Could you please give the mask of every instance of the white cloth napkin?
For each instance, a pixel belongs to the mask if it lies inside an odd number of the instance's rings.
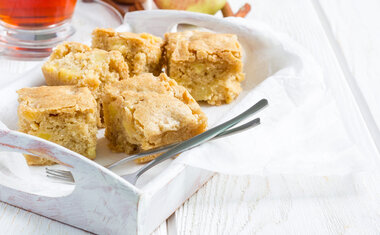
[[[364,155],[347,134],[334,99],[329,89],[324,86],[323,79],[323,71],[303,48],[297,45],[286,36],[275,33],[266,26],[257,22],[251,22],[239,19],[230,19],[248,27],[254,36],[239,38],[245,48],[244,64],[246,78],[242,85],[243,90],[237,100],[228,105],[216,106],[201,105],[209,119],[209,127],[214,126],[231,118],[246,110],[260,99],[265,98],[269,100],[269,106],[254,117],[260,117],[262,125],[243,133],[231,137],[209,142],[182,154],[170,164],[186,164],[212,171],[230,174],[251,174],[264,175],[281,173],[314,175],[345,174],[370,169],[372,164],[371,159]],[[17,99],[16,90],[23,87],[38,86],[44,84],[44,80],[40,68],[36,68],[0,90],[0,120],[6,124],[9,129],[17,129]],[[3,153],[0,157],[0,175],[9,175],[10,168],[14,175],[26,173],[26,165],[21,156],[15,160],[10,161],[10,156]],[[110,152],[106,147],[105,140],[101,139],[97,150],[99,162],[107,164],[121,156]],[[34,168],[39,170],[42,179],[44,170],[40,168]]]
[[[264,110],[256,116],[260,117],[262,124],[258,127],[241,134],[223,139],[212,141],[183,154],[175,160],[175,163],[182,163],[226,174],[253,174],[257,175],[282,174],[326,175],[337,174],[347,174],[371,169],[373,165],[373,158],[365,155],[352,139],[347,133],[331,90],[324,85],[323,71],[305,49],[299,46],[285,35],[276,33],[258,22],[252,22],[235,18],[229,20],[238,21],[255,32],[255,37],[252,50],[246,52],[245,68],[246,79],[243,83],[243,92],[236,101],[229,105],[218,107],[208,107],[204,108],[209,117],[211,126],[221,123],[242,112],[262,98],[269,99],[269,107]],[[261,76],[266,78],[255,88],[256,81],[261,81]]]

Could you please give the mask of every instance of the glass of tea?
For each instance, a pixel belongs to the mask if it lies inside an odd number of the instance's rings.
[[[13,57],[26,58],[32,58],[45,57],[55,45],[71,36],[75,31],[71,24],[71,20],[77,0],[0,0],[0,50],[1,54]]]

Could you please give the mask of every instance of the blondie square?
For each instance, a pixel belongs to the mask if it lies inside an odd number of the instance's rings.
[[[240,82],[244,80],[244,75],[242,71],[242,49],[235,34],[218,34],[209,32],[189,31],[182,32],[170,33],[165,34],[165,64],[168,75],[175,80],[181,85],[187,88],[193,97],[198,101],[205,101],[212,105],[219,105],[225,103],[229,103],[235,99],[241,91],[241,87]]]
[[[128,78],[128,66],[125,62],[123,57],[120,52],[116,51],[107,52],[107,51],[97,49],[93,49],[84,44],[73,42],[67,42],[57,46],[46,63],[41,67],[47,84],[52,86],[63,85],[75,85],[81,87],[88,87],[97,101],[98,105],[99,118],[98,119],[98,126],[102,127],[101,102],[100,98],[105,84],[110,83]]]
[[[116,50],[121,52],[129,66],[130,76],[137,75],[144,72],[152,73],[158,76],[161,72],[161,66],[162,50],[163,40],[150,34],[144,33],[138,34],[127,32],[116,32],[112,29],[106,29],[98,28],[93,31],[92,43],[92,47],[102,49],[107,51]]]
[[[17,91],[19,95],[18,120],[19,131],[36,136],[50,141],[56,143],[85,156],[90,159],[96,158],[96,136],[97,132],[96,119],[96,114],[97,105],[95,100],[88,88],[78,88],[74,86],[43,86],[32,88],[24,88]],[[25,155],[28,165],[50,165],[55,163],[51,160],[29,155]]]
[[[161,74],[157,77],[149,73],[144,73],[108,86],[106,88],[105,95],[103,98],[105,125],[106,127],[105,136],[109,140],[111,149],[118,152],[125,152],[129,154],[158,147],[172,143],[185,140],[202,132],[207,128],[207,118],[197,103],[191,96],[187,90],[165,75]],[[153,159],[150,156],[139,161],[142,162]]]

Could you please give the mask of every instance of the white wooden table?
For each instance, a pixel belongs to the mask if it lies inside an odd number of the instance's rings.
[[[364,173],[359,175],[342,176],[309,177],[296,175],[264,177],[251,176],[241,177],[217,175],[195,194],[164,223],[156,230],[155,234],[326,234],[380,234],[380,173]],[[380,18],[380,1],[374,0],[250,0],[253,10],[248,17],[257,19],[267,23],[277,30],[286,33],[310,51],[332,79],[344,78],[356,83],[368,104],[368,108],[372,113],[376,123],[380,126],[380,107],[377,103],[380,99]],[[0,202],[0,234],[85,234],[86,232]],[[16,75],[32,67],[36,62],[20,62],[0,60],[0,74]],[[235,10],[247,0],[229,0]]]

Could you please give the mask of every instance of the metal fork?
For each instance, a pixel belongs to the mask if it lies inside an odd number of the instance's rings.
[[[154,154],[161,153],[179,144],[180,142],[167,145],[142,152],[137,154],[131,155],[120,160],[116,162],[105,166],[106,168],[111,169],[115,167],[124,163],[144,157],[150,155]],[[229,129],[219,134],[210,140],[213,140],[229,136],[245,131],[254,127],[260,124],[260,117],[250,121],[244,124],[234,128]],[[66,181],[75,182],[71,172],[66,170],[62,170],[56,169],[45,168],[46,173],[48,177]]]
[[[251,116],[266,106],[267,106],[268,102],[266,99],[262,99],[250,108],[244,112],[232,119],[194,137],[180,143],[175,144],[152,150],[150,150],[140,154],[130,156],[115,163],[108,166],[109,170],[110,169],[122,163],[139,158],[143,156],[150,155],[156,153],[162,152],[168,149],[170,149],[145,165],[137,171],[133,173],[121,176],[124,179],[134,185],[136,184],[138,178],[144,173],[156,165],[178,154],[195,147],[209,140],[220,137],[237,133],[250,127],[256,126],[261,123],[259,118],[258,118],[237,128],[229,129],[243,120]],[[74,182],[74,178],[70,171],[56,170],[46,168],[46,173],[48,177],[70,182]]]
[[[145,151],[137,154],[131,155],[120,160],[114,163],[105,166],[106,168],[111,169],[117,166],[130,161],[146,156],[163,152],[179,144],[180,143],[174,143],[169,145]],[[252,128],[260,124],[260,118],[257,118],[237,127],[229,129],[211,139],[212,140],[218,139],[224,137],[230,136],[247,130]],[[75,181],[71,172],[66,170],[53,169],[49,168],[45,168],[46,173],[47,177],[61,180],[73,183]]]

